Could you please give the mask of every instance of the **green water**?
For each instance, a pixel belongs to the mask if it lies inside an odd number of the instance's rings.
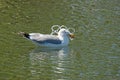
[[[119,0],[57,0],[4,0],[0,0],[0,58],[0,80],[109,80],[120,80],[120,22],[119,24],[120,18],[120,9]],[[75,35],[75,39],[71,41],[69,46],[61,49],[53,49],[37,47],[34,44],[18,35],[16,34],[21,31],[26,32],[37,32],[49,34],[51,31],[50,29],[52,25],[57,25],[66,25],[67,27],[71,27],[76,29]]]

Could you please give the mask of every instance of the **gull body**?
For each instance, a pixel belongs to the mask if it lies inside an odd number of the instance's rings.
[[[22,32],[19,34],[21,34],[26,38],[30,40],[36,44],[40,46],[51,47],[58,47],[67,46],[69,43],[70,38],[74,38],[74,35],[67,30],[63,28],[64,29],[59,30],[58,35],[43,34],[39,33],[26,33]]]

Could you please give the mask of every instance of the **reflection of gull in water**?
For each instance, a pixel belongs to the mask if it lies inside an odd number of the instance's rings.
[[[32,41],[35,43],[36,43],[41,46],[50,47],[60,47],[67,46],[69,43],[70,36],[72,38],[74,38],[74,35],[72,33],[71,34],[69,30],[63,28],[59,30],[58,35],[53,35],[45,34],[35,33],[31,33],[27,34],[29,33],[20,32],[19,34],[23,35],[23,36]]]
[[[38,74],[44,74],[44,69],[46,72],[53,71],[53,74],[58,73],[62,73],[63,70],[64,72],[64,68],[61,67],[65,65],[66,65],[64,61],[65,60],[67,59],[67,56],[69,52],[69,48],[68,47],[58,48],[54,49],[56,48],[43,48],[39,47],[41,48],[37,48],[33,50],[30,54],[31,68],[31,72],[34,76],[35,73],[35,75]],[[47,68],[50,67],[52,68]],[[39,67],[39,71],[38,69]]]

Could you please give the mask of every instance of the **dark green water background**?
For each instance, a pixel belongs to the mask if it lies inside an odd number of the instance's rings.
[[[0,80],[120,80],[120,0],[0,0]],[[61,49],[57,49],[53,50],[46,48],[37,47],[29,41],[16,34],[21,31],[26,32],[38,32],[46,34],[52,33],[50,29],[52,25],[57,25],[66,25],[67,27],[71,27],[76,29],[75,34],[76,38],[70,42],[70,45]]]

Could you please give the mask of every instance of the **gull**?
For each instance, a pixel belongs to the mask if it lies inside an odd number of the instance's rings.
[[[30,33],[20,32],[19,34],[23,35],[23,36],[29,40],[30,40],[36,44],[40,46],[49,47],[60,47],[67,46],[69,43],[70,39],[74,38],[74,34],[72,33],[70,33],[70,31],[66,29],[62,28],[63,29],[60,29],[57,35],[46,34],[36,33]]]

